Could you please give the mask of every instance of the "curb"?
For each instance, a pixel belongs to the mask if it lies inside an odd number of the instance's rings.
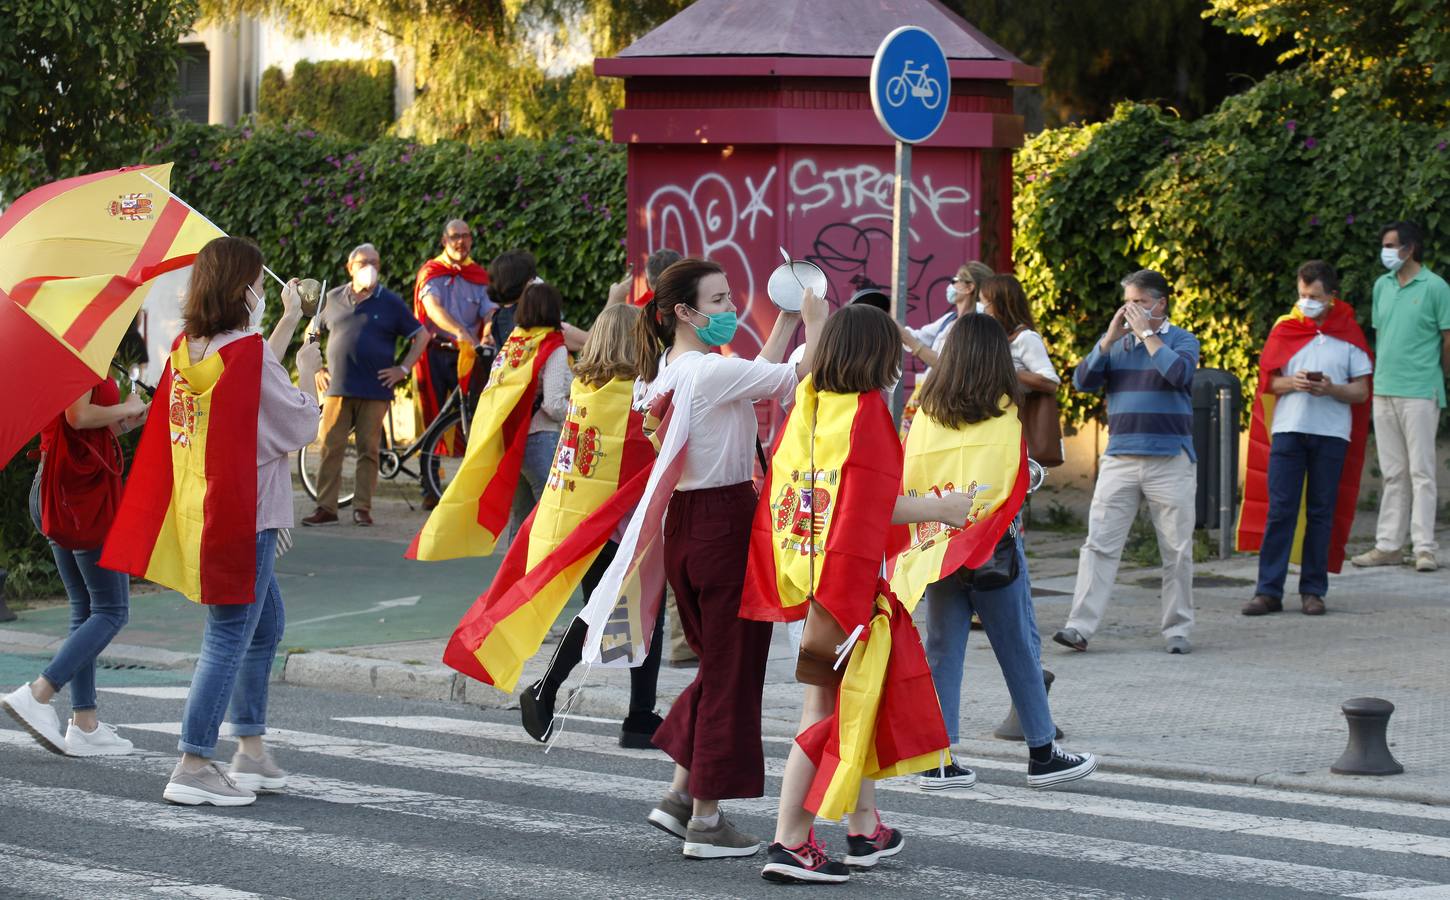
[[[183,653],[145,646],[120,643],[112,643],[99,655],[98,660],[102,665],[124,666],[179,671],[188,671],[194,668],[198,654]],[[0,629],[0,654],[52,656],[65,639],[11,629]]]
[[[380,693],[404,698],[459,702],[490,709],[517,709],[516,697],[462,675],[445,665],[415,664],[329,652],[312,651],[288,655],[277,680],[292,685],[337,690]],[[1229,784],[1450,807],[1450,790],[1393,784],[1390,778],[1329,775],[1327,760],[1323,774],[1257,771],[1249,769],[1181,764],[1129,757],[1101,755],[1102,772],[1174,780]],[[621,720],[628,704],[620,692],[583,689],[572,707],[573,714]],[[967,739],[957,742],[961,755],[1023,766],[1026,753],[1017,742]],[[776,737],[791,737],[795,733],[767,717],[763,722],[764,733]],[[675,698],[661,695],[662,704]]]

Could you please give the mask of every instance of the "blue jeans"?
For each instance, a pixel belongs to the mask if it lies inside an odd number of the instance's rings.
[[[201,651],[183,714],[181,738],[177,746],[181,751],[209,758],[214,752],[222,719],[230,704],[231,732],[236,736],[264,735],[270,671],[285,625],[285,611],[274,573],[276,530],[265,530],[256,535],[256,575],[254,603],[208,606]]]
[[[528,435],[519,479],[511,509],[511,535],[516,534],[542,497],[553,462],[560,435],[559,431],[533,432]]]
[[[90,710],[96,707],[95,660],[128,621],[129,595],[129,576],[99,566],[100,550],[71,551],[51,542],[51,550],[69,599],[70,611],[70,628],[68,636],[42,674],[57,690],[69,684],[72,710]]]
[[[983,624],[1021,722],[1026,743],[1031,747],[1052,743],[1056,733],[1049,706],[1040,663],[1040,637],[1035,618],[1020,530],[1017,545],[1019,577],[1007,587],[990,591],[976,591],[967,584],[967,570],[960,570],[926,588],[927,632],[925,648],[950,742],[959,740],[960,701],[966,647],[974,611]]]
[[[1340,438],[1295,432],[1281,432],[1273,435],[1268,472],[1268,509],[1261,549],[1256,593],[1278,599],[1282,597],[1296,530],[1302,494],[1305,504],[1305,529],[1303,535],[1299,592],[1323,597],[1327,591],[1328,554],[1341,473],[1349,442]]]

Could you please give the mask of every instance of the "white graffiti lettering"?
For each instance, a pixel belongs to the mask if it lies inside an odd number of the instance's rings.
[[[894,196],[895,175],[868,164],[836,168],[821,172],[816,162],[808,158],[797,161],[791,168],[789,188],[802,214],[834,203],[844,212],[853,214],[850,220],[854,225],[871,220],[891,221]],[[926,213],[941,232],[956,238],[968,238],[978,233],[979,227],[974,221],[980,212],[971,207],[971,194],[965,186],[951,185],[937,187],[930,175],[912,179],[911,191],[912,197],[911,218],[915,221],[920,214]],[[968,220],[966,228],[953,226],[957,210],[964,211]],[[911,229],[913,239],[919,238],[915,226]]]

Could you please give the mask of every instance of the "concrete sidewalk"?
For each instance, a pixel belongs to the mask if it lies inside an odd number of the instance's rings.
[[[1450,570],[1424,575],[1405,569],[1346,570],[1331,579],[1328,616],[1313,619],[1294,611],[1256,619],[1240,616],[1239,607],[1253,593],[1257,556],[1199,563],[1196,574],[1194,652],[1184,657],[1165,654],[1158,630],[1157,571],[1125,564],[1118,577],[1119,591],[1088,653],[1075,653],[1050,642],[1066,617],[1082,535],[1029,530],[1028,545],[1045,666],[1057,675],[1051,696],[1053,713],[1070,749],[1093,751],[1114,771],[1268,785],[1450,805],[1450,657],[1442,645],[1450,630]],[[317,541],[302,531],[284,586],[291,620],[316,622],[309,630],[289,628],[278,678],[303,685],[506,707],[517,706],[517,698],[459,675],[439,663],[446,636],[496,566],[498,558],[441,567],[405,562],[395,575],[384,558],[390,545],[400,559],[409,522],[422,519],[399,504],[378,505],[395,528],[372,530],[343,526]],[[1011,704],[984,633],[971,637],[962,707],[963,755],[1026,760],[1022,746],[991,737]],[[1331,776],[1328,769],[1344,748],[1347,732],[1338,704],[1358,696],[1383,697],[1398,707],[1388,730],[1392,749],[1407,773],[1386,778]],[[176,597],[166,594],[133,599],[133,623],[106,655],[110,662],[160,668],[187,665],[199,642],[199,618],[192,613],[184,628],[145,627],[147,614],[173,616]],[[767,678],[763,721],[766,734],[792,735],[799,712],[800,691],[783,629],[777,627]],[[579,669],[568,684],[580,688],[574,713],[621,719],[628,699],[628,670]],[[64,620],[59,609],[25,614],[0,633],[0,652],[39,654],[60,638]],[[423,601],[373,618],[348,609],[372,595],[421,594]],[[662,710],[691,681],[695,670],[664,667],[658,683]],[[340,585],[327,571],[367,557],[366,586]],[[520,690],[545,670],[560,628],[526,667]],[[316,626],[335,620],[339,634]]]

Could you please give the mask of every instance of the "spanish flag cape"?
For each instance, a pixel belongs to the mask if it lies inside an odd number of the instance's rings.
[[[681,476],[686,460],[695,371],[706,360],[703,354],[690,354],[664,368],[648,390],[648,407],[643,430],[658,449],[658,457],[613,559],[579,616],[588,626],[583,649],[584,662],[612,667],[641,665],[648,654],[653,628],[664,595],[663,526],[668,503]]]
[[[891,588],[912,611],[928,586],[963,567],[974,568],[985,563],[1019,511],[1027,494],[1028,472],[1026,448],[1019,416],[1005,396],[1001,403],[1002,414],[961,428],[947,428],[925,412],[918,415],[906,440],[902,490],[908,496],[955,491],[965,492],[976,501],[966,527],[958,529],[939,523],[917,523],[897,532],[899,544],[905,547],[895,559],[890,574]]]
[[[100,558],[103,567],[142,577],[177,591],[193,601],[211,605],[252,603],[255,598],[255,553],[257,502],[257,428],[264,346],[261,335],[249,335],[229,343],[192,365],[185,334],[177,339],[155,394],[117,515]]]
[[[1297,352],[1320,334],[1342,340],[1372,356],[1367,341],[1349,305],[1335,298],[1321,324],[1305,317],[1297,308],[1290,314],[1279,318],[1272,329],[1261,355],[1259,377],[1252,409],[1243,503],[1240,510],[1236,544],[1239,551],[1258,551],[1262,545],[1268,510],[1268,472],[1274,411],[1278,397],[1268,388],[1274,373],[1282,369]],[[1351,406],[1351,437],[1341,476],[1329,546],[1328,571],[1341,572],[1347,540],[1353,523],[1369,429],[1370,404],[1366,402]],[[1305,505],[1301,502],[1291,553],[1292,562],[1300,562],[1305,523]]]
[[[873,606],[872,588],[880,574],[902,471],[902,451],[880,392],[846,394],[818,391],[809,375],[797,386],[795,403],[777,441],[753,522],[747,580],[739,614],[742,618],[766,621],[794,621],[805,617],[812,596],[848,631],[869,621]]]
[[[465,615],[445,648],[443,662],[464,674],[508,692],[513,691],[526,660],[538,651],[546,634],[619,522],[634,508],[643,492],[656,451],[643,432],[643,414],[632,410],[633,379],[615,379],[597,388],[576,379],[572,386],[569,409],[543,496],[509,549],[490,587]]]
[[[459,469],[405,555],[411,559],[431,561],[490,555],[507,523],[519,477],[541,371],[549,356],[564,344],[562,335],[556,328],[540,327],[515,330],[496,356],[488,384],[479,397],[470,429],[466,453]]]
[[[834,713],[798,735],[796,742],[817,767],[804,806],[825,819],[835,819],[854,810],[862,778],[882,779],[921,771],[938,763],[950,745],[921,639],[906,607],[897,599],[886,582],[878,579],[873,613],[866,628],[850,650]]]
[[[486,270],[469,258],[455,266],[444,253],[424,263],[418,272],[415,281],[413,309],[415,316],[426,328],[430,321],[422,300],[422,289],[427,282],[438,277],[460,277],[473,284],[489,285],[489,277]],[[415,406],[418,410],[420,431],[437,417],[439,408],[428,356],[426,352],[415,362]],[[458,372],[458,383],[466,389],[475,359],[473,347],[459,347]],[[454,429],[442,437],[449,455],[457,455],[463,451],[459,434]]]

